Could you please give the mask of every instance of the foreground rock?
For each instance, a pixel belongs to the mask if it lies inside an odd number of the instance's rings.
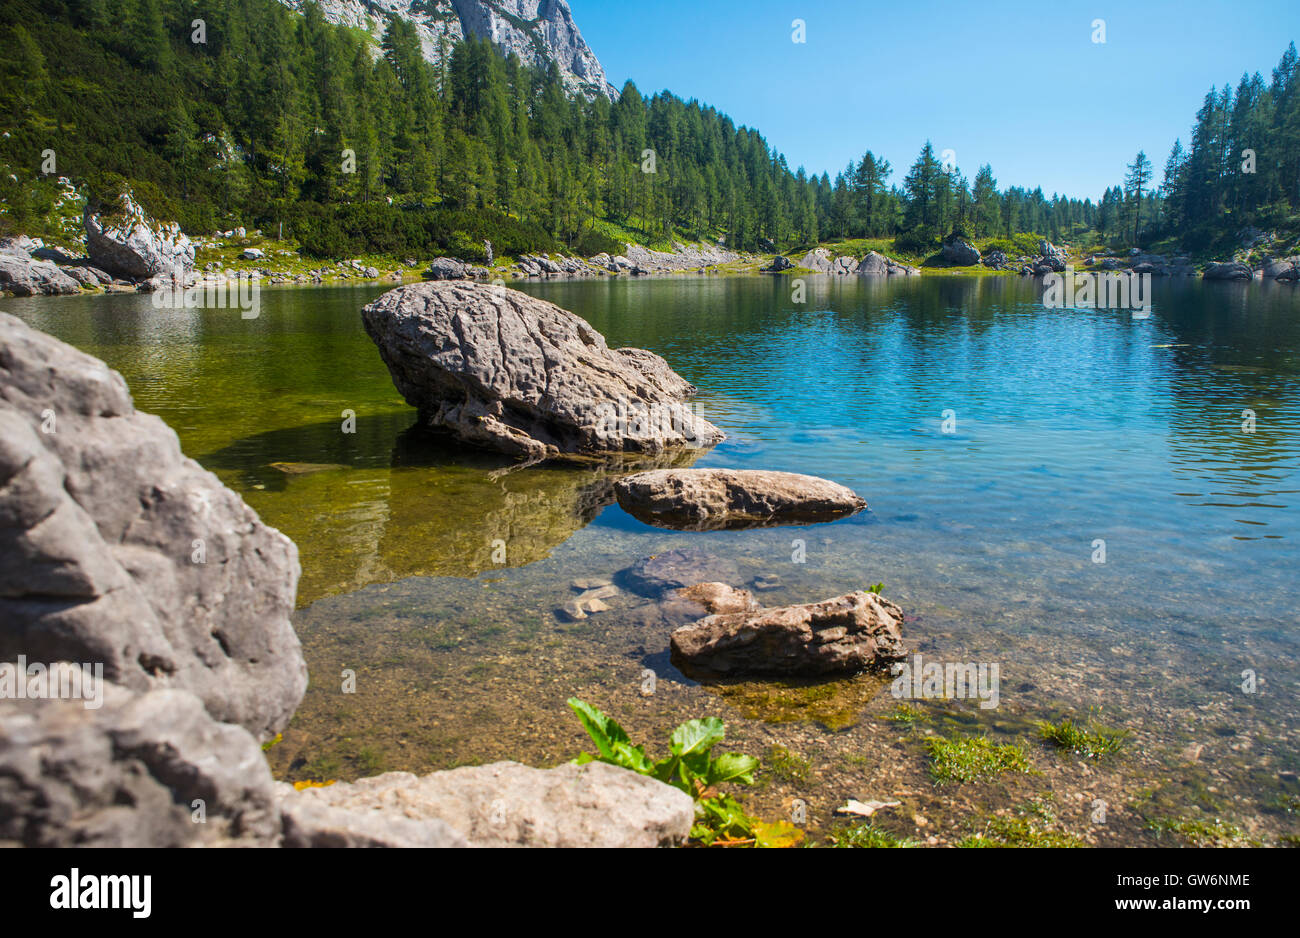
[[[451,433],[463,441],[531,461],[577,456],[598,458],[627,453],[657,454],[677,447],[710,447],[724,436],[709,422],[695,416],[688,402],[696,389],[675,373],[661,357],[643,349],[610,349],[602,336],[576,315],[517,291],[469,282],[433,282],[401,287],[382,296],[363,310],[364,327],[375,341],[401,395],[419,411],[426,427]]]
[[[515,847],[652,847],[681,845],[687,838],[694,819],[694,803],[687,794],[655,780],[603,762],[541,770],[510,762],[431,773],[421,778],[404,771],[297,792],[281,787],[281,803],[286,821],[286,846],[366,845]]]
[[[692,799],[667,785],[612,766],[596,765],[541,771],[509,763],[424,776],[397,774],[304,792],[273,782],[259,739],[285,726],[306,689],[306,667],[289,620],[299,571],[294,544],[262,524],[240,499],[181,453],[174,434],[157,418],[134,411],[123,379],[100,362],[0,313],[0,688],[0,846],[70,847],[295,846],[656,846],[684,842],[694,817]]]
[[[865,509],[867,502],[845,486],[817,477],[786,472],[720,469],[664,469],[634,474],[621,479],[614,487],[620,506],[639,520],[659,527],[697,531],[822,523],[851,515]]]
[[[723,582],[703,582],[675,591],[678,598],[698,605],[706,615],[756,612],[760,607],[750,591],[736,589]]]
[[[688,675],[721,677],[758,676],[820,676],[878,670],[906,656],[901,634],[903,615],[901,608],[873,593],[860,591],[822,602],[778,608],[716,613],[676,629],[670,638],[672,663]],[[735,593],[713,600],[736,603]]]
[[[147,280],[159,275],[188,271],[194,267],[195,247],[175,223],[159,223],[150,218],[129,194],[123,194],[112,215],[93,212],[88,204],[84,217],[88,254],[93,265],[115,276],[136,280]]]
[[[283,828],[283,846],[289,848],[462,848],[470,846],[463,835],[439,818],[409,818],[403,809],[395,810],[370,804],[356,805],[342,791],[334,803],[315,794],[322,789],[310,788],[300,792],[287,783],[276,783],[276,789]],[[337,783],[326,787],[364,788],[376,779],[366,779],[353,784]]]
[[[102,662],[106,679],[136,691],[181,687],[200,697],[214,719],[238,724],[262,738],[285,727],[306,690],[307,671],[291,621],[299,569],[296,546],[279,532],[264,525],[236,494],[182,453],[175,434],[157,417],[135,411],[124,380],[100,361],[0,313],[0,661],[14,661],[20,653],[35,661]]]
[[[108,847],[271,846],[279,844],[281,824],[271,775],[258,742],[243,728],[213,720],[198,697],[181,690],[156,690],[139,695],[105,682],[101,708],[87,709],[82,700],[0,700],[0,845],[38,847],[104,846]],[[72,664],[55,665],[56,675],[73,669]]]

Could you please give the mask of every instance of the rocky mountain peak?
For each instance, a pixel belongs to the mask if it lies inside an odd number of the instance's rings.
[[[568,94],[590,97],[602,93],[614,99],[617,91],[607,81],[604,69],[581,35],[566,0],[315,0],[327,20],[333,23],[363,29],[378,38],[390,13],[414,23],[428,61],[437,64],[456,42],[468,36],[489,39],[504,55],[514,53],[526,64],[540,68],[554,60]],[[288,7],[299,12],[309,0],[280,0]]]

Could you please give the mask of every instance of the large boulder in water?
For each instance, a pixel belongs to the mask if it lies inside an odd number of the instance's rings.
[[[84,216],[88,255],[93,265],[119,277],[136,280],[146,280],[162,274],[170,275],[177,271],[186,272],[194,267],[195,247],[175,223],[159,223],[150,218],[127,192],[119,198],[118,204],[111,213],[92,212],[88,203]]]
[[[262,739],[285,727],[305,692],[308,671],[291,620],[299,571],[297,548],[288,538],[264,524],[239,497],[182,452],[175,433],[155,416],[136,411],[123,378],[100,361],[0,313],[0,660],[65,661],[102,665],[106,679],[136,692],[176,687],[196,694],[216,720],[239,724]]]
[[[699,469],[658,469],[631,475],[619,480],[614,489],[621,507],[639,520],[659,527],[698,531],[819,523],[852,515],[866,507],[866,501],[846,487],[814,476],[761,470]]]
[[[426,427],[452,433],[463,441],[531,461],[570,456],[598,457],[626,453],[656,454],[677,447],[715,445],[724,435],[694,413],[688,402],[696,389],[675,373],[660,356],[642,349],[610,349],[602,336],[581,318],[550,303],[498,286],[452,281],[408,285],[385,294],[362,311],[365,329],[376,343],[398,390],[419,412]]]
[[[676,629],[670,637],[672,663],[688,675],[730,677],[754,675],[777,676],[821,676],[882,669],[906,655],[901,633],[904,615],[898,606],[871,592],[859,591],[818,603],[777,608],[716,613]]]

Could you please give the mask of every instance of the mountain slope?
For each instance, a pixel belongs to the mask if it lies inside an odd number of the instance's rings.
[[[366,31],[379,38],[388,15],[395,14],[415,25],[427,60],[437,65],[457,41],[466,37],[487,38],[505,55],[515,52],[523,63],[541,68],[554,61],[568,94],[617,96],[614,88],[609,84],[599,60],[583,39],[566,0],[315,0],[328,21]],[[289,8],[299,11],[311,0],[280,0]]]

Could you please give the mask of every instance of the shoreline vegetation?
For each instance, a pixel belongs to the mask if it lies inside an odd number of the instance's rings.
[[[889,239],[849,239],[802,245],[778,254],[731,253],[717,245],[674,243],[661,252],[630,242],[622,254],[583,258],[561,253],[497,257],[491,266],[477,265],[463,258],[443,256],[429,260],[370,254],[329,261],[305,257],[296,241],[265,236],[258,230],[246,234],[195,240],[193,268],[169,284],[166,271],[146,280],[78,277],[77,289],[45,290],[38,284],[0,275],[0,295],[73,295],[125,293],[192,286],[254,276],[260,287],[355,285],[367,283],[405,284],[432,279],[468,279],[503,283],[588,278],[775,275],[789,278],[859,276],[858,266],[866,256],[877,255],[891,266],[908,267],[908,274],[930,277],[975,276],[1042,276],[1044,258],[1054,258],[1053,271],[1150,273],[1211,279],[1300,281],[1300,255],[1277,257],[1251,243],[1235,253],[1232,261],[1198,260],[1137,251],[1081,253],[1067,245],[1057,246],[1038,237],[954,239],[973,248],[980,259],[974,263],[951,262],[940,251],[927,255],[894,253]],[[0,252],[41,258],[63,269],[94,267],[91,259],[83,257],[84,240],[62,238],[51,242],[20,236],[0,241]],[[820,251],[830,263],[845,262],[846,267],[834,271],[805,266],[806,261]],[[462,271],[450,275],[436,268],[449,260]],[[1230,276],[1215,276],[1216,271],[1229,269]]]

